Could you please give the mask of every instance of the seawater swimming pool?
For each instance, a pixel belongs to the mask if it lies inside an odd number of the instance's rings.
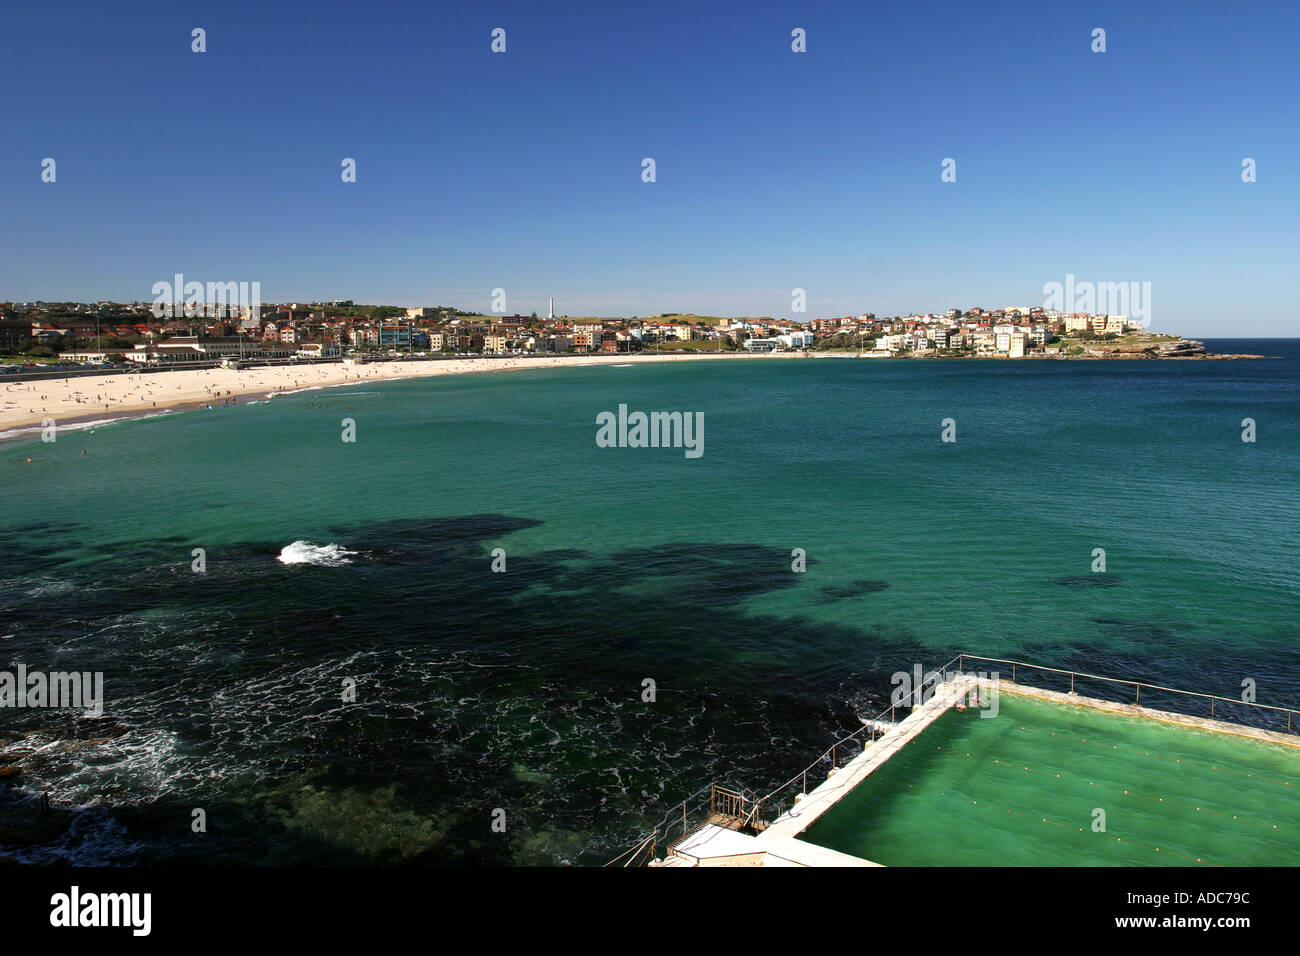
[[[1294,865],[1300,851],[1300,748],[1003,693],[997,717],[980,717],[980,710],[950,710],[811,825],[799,839],[886,865],[1077,865],[1216,865],[1261,866]]]

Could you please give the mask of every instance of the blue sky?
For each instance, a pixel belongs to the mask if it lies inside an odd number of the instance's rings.
[[[264,301],[335,299],[489,309],[493,288],[506,289],[508,311],[545,311],[548,294],[567,315],[644,315],[669,311],[797,317],[1042,304],[1045,282],[1151,282],[1151,328],[1193,334],[1297,335],[1291,285],[1300,259],[1298,4],[1158,3],[567,3],[60,3],[10,5],[0,66],[6,147],[0,152],[0,299],[150,299],[152,284],[180,272],[197,281],[261,281]],[[190,52],[192,28],[207,30],[207,53]],[[342,158],[357,159],[357,183],[340,181]],[[492,28],[506,29],[507,53],[490,52]],[[57,182],[40,182],[42,158],[57,160]],[[1256,159],[1258,182],[1241,182],[1242,158]],[[806,289],[807,314],[791,313],[793,288]],[[791,52],[793,28],[807,30],[807,53]],[[957,182],[940,182],[943,158],[956,159]],[[657,182],[641,182],[642,158],[655,158]],[[1106,29],[1106,53],[1091,52],[1093,28]]]

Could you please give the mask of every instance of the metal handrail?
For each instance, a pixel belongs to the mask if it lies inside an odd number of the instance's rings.
[[[889,713],[889,724],[896,724],[895,713],[898,705],[892,704],[889,708],[869,719],[859,729],[835,742],[815,760],[792,778],[757,801],[758,808],[799,780],[803,786],[801,792],[807,794],[807,777],[809,772],[816,770],[829,758],[832,770],[837,768],[837,752],[838,748],[864,733],[870,736],[873,743],[879,731],[877,725]],[[961,654],[944,664],[938,671],[929,671],[940,675],[940,683],[947,683],[948,668],[955,664],[959,665],[954,672],[960,674],[963,670],[960,665]],[[925,689],[924,685],[913,690],[912,696],[918,695]]]
[[[654,842],[657,833],[657,829],[652,834],[616,858],[604,864],[604,866],[609,867],[617,866],[625,857],[629,857],[628,862],[623,864],[624,867],[631,867],[635,862],[638,854],[642,850]]]
[[[968,657],[973,660],[1012,665],[1012,683],[1016,682],[1016,667],[1022,667],[1070,676],[1072,694],[1076,677],[1131,686],[1135,688],[1135,703],[1140,705],[1140,691],[1143,688],[1211,700],[1211,716],[1214,716],[1213,701],[1219,701],[1235,705],[1240,705],[1287,714],[1287,732],[1292,733],[1293,717],[1300,717],[1300,710],[1192,691],[1128,679],[1113,678],[1065,669],[1037,665],[1015,660],[993,658],[975,654],[961,654],[957,659],[959,663],[958,670],[964,670],[964,660]]]
[[[829,758],[833,768],[837,766],[838,749],[866,732],[874,740],[879,731],[877,724],[888,714],[892,725],[898,704],[890,707],[864,722],[862,727],[835,742],[805,769],[769,793],[755,800],[744,795],[742,791],[711,784],[701,788],[670,809],[647,837],[604,866],[615,866],[628,857],[624,867],[633,866],[644,850],[649,849],[649,855],[654,858],[660,836],[667,837],[670,819],[675,820],[680,812],[682,835],[686,833],[689,804],[707,791],[709,795],[709,808],[716,812],[716,796],[720,790],[729,803],[734,796],[736,807],[742,812],[731,815],[740,820],[742,826],[754,828],[760,822],[762,809],[777,795],[797,781],[802,781],[805,794],[808,772],[816,769]],[[937,671],[929,671],[940,675],[940,683],[946,683],[948,671],[960,658],[954,657]],[[913,695],[918,695],[926,689],[924,685],[913,690]]]
[[[671,825],[670,820],[675,820],[680,813],[681,818],[682,834],[685,834],[687,827],[687,816],[692,811],[691,803],[707,792],[711,801],[715,785],[709,784],[699,789],[668,810],[649,835],[630,849],[604,865],[609,866],[618,865],[625,857],[629,857],[628,862],[621,864],[625,867],[633,866],[643,850],[648,849],[653,858],[660,836],[667,838]],[[699,809],[698,805],[693,809]]]

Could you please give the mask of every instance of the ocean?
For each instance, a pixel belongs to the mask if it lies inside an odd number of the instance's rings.
[[[489,373],[300,392],[260,404],[181,413],[0,445],[0,670],[103,672],[104,713],[0,709],[0,860],[54,864],[588,865],[602,863],[642,836],[675,803],[708,782],[771,790],[888,703],[891,673],[941,665],[962,650],[1238,697],[1251,680],[1262,703],[1300,705],[1300,503],[1300,340],[1207,340],[1210,351],[1276,355],[1262,361],[888,361],[790,358]],[[598,446],[597,416],[620,408],[703,415],[702,449]],[[41,793],[57,808],[53,820],[29,825]]]

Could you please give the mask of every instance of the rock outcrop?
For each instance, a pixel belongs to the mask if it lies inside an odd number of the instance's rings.
[[[1204,343],[1200,341],[1187,339],[1181,339],[1170,342],[1163,342],[1155,344],[1155,354],[1159,357],[1180,357],[1203,356],[1207,353]]]

